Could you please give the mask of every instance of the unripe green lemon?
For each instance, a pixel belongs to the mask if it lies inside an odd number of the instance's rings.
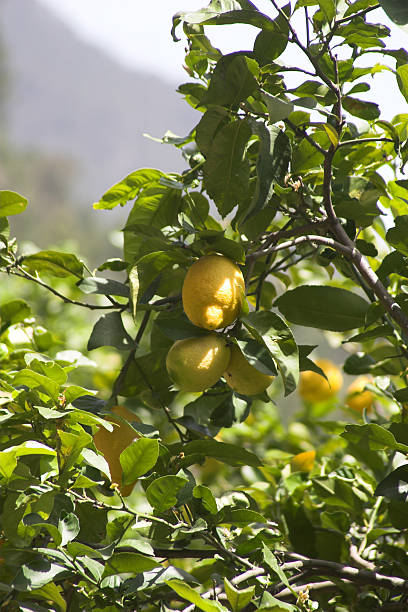
[[[224,373],[224,377],[228,385],[235,391],[240,394],[250,396],[260,394],[272,383],[274,376],[264,374],[258,370],[248,362],[237,345],[232,345],[231,350],[231,359]]]
[[[218,381],[228,364],[230,357],[230,351],[226,343],[225,339],[215,334],[210,334],[201,337],[184,339],[176,342],[170,349],[166,358],[166,366],[170,377],[176,386],[183,391],[196,392],[203,391],[213,385]]]
[[[233,261],[223,255],[211,254],[202,257],[190,267],[184,280],[182,291],[182,298],[184,311],[191,322],[199,327],[211,330],[220,329],[233,323],[240,313],[245,295],[245,282],[241,270]]]

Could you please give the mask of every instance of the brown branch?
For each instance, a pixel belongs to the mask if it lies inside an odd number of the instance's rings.
[[[324,164],[323,199],[324,205],[331,227],[333,233],[343,248],[346,247],[344,254],[349,258],[363,278],[390,316],[400,327],[404,333],[405,337],[408,338],[408,318],[394,298],[391,296],[374,271],[357,248],[355,244],[349,237],[340,223],[333,206],[331,191],[332,175],[332,162],[335,150],[334,147],[330,147],[325,159]]]
[[[284,553],[284,557],[292,561],[298,560],[297,566],[292,565],[292,569],[307,569],[315,574],[326,576],[330,576],[360,584],[369,585],[384,588],[388,590],[397,590],[402,593],[408,593],[408,580],[399,577],[386,575],[365,569],[361,569],[330,561],[319,559],[314,559],[302,556],[295,553]]]
[[[304,137],[307,141],[323,155],[327,154],[326,153],[326,150],[322,147],[307,133],[305,129],[300,128],[300,127],[295,125],[293,122],[286,118],[285,120],[284,118],[284,123],[300,136]]]
[[[256,259],[277,251],[295,246],[304,243],[314,243],[323,245],[334,249],[346,256],[350,258],[353,250],[351,248],[332,239],[327,237],[316,235],[305,235],[286,242],[281,243],[277,245],[273,245],[265,249],[265,248],[260,249],[251,254],[247,259]]]
[[[21,268],[20,267],[16,270],[10,269],[6,273],[32,281],[39,285],[53,294],[65,303],[87,308],[91,310],[111,310],[114,308],[124,310],[127,308],[127,304],[120,304],[114,301],[108,305],[96,305],[78,301],[67,297],[62,294],[51,286],[48,285],[39,278],[33,276]],[[4,272],[4,270],[0,270],[0,272]]]
[[[347,140],[343,141],[338,144],[338,148],[347,146],[351,146],[362,143],[379,142],[388,142],[393,143],[394,141],[392,139],[384,137],[379,137],[377,138],[374,137],[370,138],[363,138],[359,139]]]

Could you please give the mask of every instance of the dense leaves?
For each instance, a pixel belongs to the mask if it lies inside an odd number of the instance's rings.
[[[213,0],[207,7],[175,15],[172,35],[185,38],[187,81],[178,90],[201,114],[186,138],[166,134],[162,141],[180,148],[187,166],[182,174],[146,168],[136,170],[107,190],[93,208],[108,210],[129,204],[122,257],[109,259],[91,273],[78,255],[61,250],[21,251],[6,217],[23,212],[28,200],[13,191],[0,191],[0,270],[4,279],[0,304],[0,608],[14,612],[69,612],[73,610],[163,612],[282,610],[332,612],[406,608],[408,477],[408,296],[408,184],[402,173],[408,159],[407,113],[383,118],[369,88],[376,73],[389,70],[397,89],[408,99],[407,52],[388,48],[389,29],[382,23],[376,0],[299,0],[291,5],[273,0],[267,15],[248,0]],[[246,291],[238,318],[218,333],[226,350],[239,348],[247,364],[246,377],[267,375],[268,388],[250,396],[233,391],[223,376],[204,392],[181,392],[167,374],[166,355],[175,341],[205,336],[209,330],[194,326],[183,312],[182,289],[185,273],[198,257],[215,252],[234,261],[245,277]],[[243,24],[255,30],[254,49],[223,54],[208,39],[206,26]],[[407,24],[405,4],[396,0],[379,2],[397,24]],[[363,61],[370,52],[382,53],[382,64]],[[296,66],[283,53],[289,45],[296,50]],[[227,282],[215,291],[225,295]]]

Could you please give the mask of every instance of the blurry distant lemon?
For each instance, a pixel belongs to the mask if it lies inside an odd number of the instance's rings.
[[[206,390],[217,382],[226,368],[230,358],[230,350],[227,346],[225,339],[215,333],[199,337],[176,341],[167,354],[166,365],[170,377],[176,386],[183,391],[197,392]]]
[[[298,390],[302,398],[309,402],[319,402],[324,401],[337,394],[342,385],[343,378],[339,368],[333,362],[324,359],[320,359],[315,362],[323,371],[327,377],[328,381],[318,373],[311,371],[307,371],[301,372]]]
[[[372,379],[368,376],[362,375],[355,379],[347,389],[347,393],[346,404],[353,410],[357,412],[362,413],[364,409],[369,410],[371,409],[374,399],[374,394],[368,390],[364,391],[365,384],[372,382]]]
[[[304,472],[308,472],[313,468],[316,454],[314,450],[310,451],[302,452],[293,457],[291,461],[291,470],[294,472],[299,471]]]
[[[260,394],[272,383],[274,376],[262,373],[249,363],[238,346],[234,344],[231,348],[231,359],[224,373],[224,377],[228,385],[235,391],[240,394],[250,396]]]
[[[122,477],[122,467],[120,463],[120,454],[134,439],[139,437],[132,427],[114,416],[117,415],[129,421],[141,422],[139,418],[128,410],[123,406],[114,406],[112,409],[113,414],[104,416],[103,418],[118,425],[114,427],[112,432],[107,431],[103,426],[94,435],[94,442],[96,447],[104,456],[109,466],[111,474],[112,481],[118,484],[122,495],[126,496],[130,494],[136,481],[128,485],[121,485]]]
[[[211,254],[202,257],[189,268],[184,281],[182,291],[182,298],[184,311],[192,323],[200,327],[211,330],[219,329],[228,326],[239,316],[245,296],[245,282],[241,271],[235,263],[226,257],[215,254]]]

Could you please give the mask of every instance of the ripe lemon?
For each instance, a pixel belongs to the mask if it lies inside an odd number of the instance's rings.
[[[262,373],[249,363],[237,345],[232,345],[231,350],[231,359],[224,373],[224,377],[228,385],[235,391],[240,394],[250,396],[260,394],[272,383],[274,376]]]
[[[174,383],[180,390],[185,391],[196,392],[203,391],[216,383],[223,373],[228,364],[230,357],[230,351],[224,339],[216,334],[208,334],[208,335],[195,338],[190,338],[178,341],[173,344],[168,353],[166,359],[166,366],[170,377]]]
[[[122,467],[120,463],[120,454],[134,439],[139,437],[132,427],[121,420],[114,417],[117,415],[129,421],[135,421],[140,422],[139,418],[128,410],[123,406],[114,406],[112,409],[113,414],[104,416],[105,419],[113,423],[117,424],[111,433],[102,427],[97,431],[93,438],[96,447],[104,456],[109,466],[111,475],[112,481],[118,484],[122,495],[127,496],[130,494],[137,479],[132,484],[126,485],[122,485]]]
[[[307,371],[301,372],[298,390],[302,398],[309,402],[319,402],[327,400],[337,394],[342,385],[343,379],[340,369],[332,362],[324,359],[320,359],[315,362],[323,371],[327,377],[328,381],[318,373],[311,371]]]
[[[313,449],[312,451],[308,451],[299,453],[292,458],[290,464],[291,462],[291,471],[294,472],[300,471],[301,472],[309,472],[313,468],[315,460],[316,453]]]
[[[372,382],[372,379],[368,376],[363,375],[356,378],[350,385],[347,390],[346,404],[353,410],[357,412],[362,413],[364,409],[371,410],[374,399],[374,394],[368,390],[364,391],[366,384]]]
[[[210,254],[202,257],[189,268],[183,283],[182,294],[183,307],[187,316],[194,325],[210,330],[220,329],[229,325],[239,316],[245,296],[245,282],[241,271],[235,263],[226,257],[215,254]]]

